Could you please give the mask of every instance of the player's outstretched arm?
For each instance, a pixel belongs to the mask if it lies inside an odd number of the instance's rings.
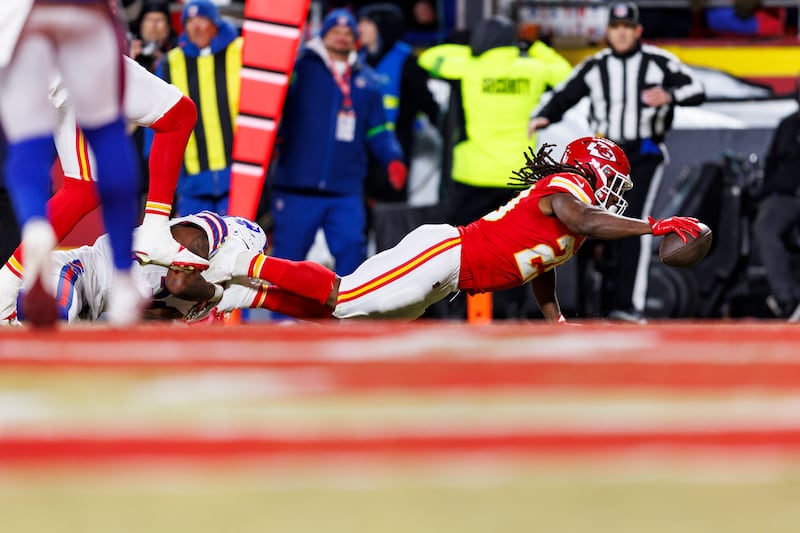
[[[192,322],[204,319],[214,308],[219,313],[226,313],[236,309],[259,308],[266,309],[303,320],[329,320],[332,316],[332,309],[326,305],[298,295],[283,288],[268,284],[256,279],[251,279],[248,284],[235,283],[228,285],[218,303],[209,303],[201,302],[195,305],[186,315],[186,321]]]
[[[324,305],[330,302],[331,308],[335,307],[337,289],[338,285],[335,273],[321,265],[310,261],[293,261],[251,252],[243,252],[237,258],[232,274],[238,276],[261,279],[305,298],[311,299]]]
[[[651,233],[657,236],[675,232],[686,243],[689,236],[696,237],[702,232],[698,219],[691,217],[683,217],[675,216],[658,220],[648,216],[648,221],[616,215],[596,206],[592,206],[585,204],[570,194],[560,193],[541,198],[540,205],[542,212],[547,215],[555,216],[574,232],[594,238],[608,240],[642,235]]]
[[[652,233],[650,224],[643,220],[621,216],[611,213],[600,207],[585,204],[572,195],[565,193],[559,193],[542,198],[539,205],[544,214],[556,217],[572,231],[578,234],[604,240],[609,240],[642,235]]]

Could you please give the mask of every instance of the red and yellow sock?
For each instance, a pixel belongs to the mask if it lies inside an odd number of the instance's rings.
[[[254,254],[248,263],[246,275],[249,277],[262,279],[299,296],[310,299],[321,304],[325,304],[333,288],[336,277],[335,273],[319,264],[309,261],[293,261],[267,256],[263,254]]]
[[[306,320],[328,319],[332,317],[332,310],[325,305],[317,302],[311,299],[300,296],[281,287],[264,285],[257,290],[250,307],[256,308],[262,308],[296,318]]]

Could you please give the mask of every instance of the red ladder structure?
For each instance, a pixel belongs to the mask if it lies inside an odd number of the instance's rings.
[[[240,111],[236,123],[236,131],[234,139],[229,212],[233,215],[255,218],[275,140],[276,132],[294,62],[300,43],[311,0],[246,0],[242,33],[244,40],[241,76]]]

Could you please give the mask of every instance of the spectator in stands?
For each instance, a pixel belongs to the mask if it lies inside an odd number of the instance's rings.
[[[438,121],[439,108],[428,86],[428,73],[420,67],[411,47],[401,39],[406,24],[400,7],[389,3],[380,3],[367,6],[358,12],[358,29],[361,45],[358,57],[375,70],[383,97],[383,103],[387,118],[393,127],[404,154],[406,166],[410,166],[412,155],[415,125],[418,114],[424,114],[433,125]],[[399,188],[389,182],[384,165],[371,156],[369,174],[366,185],[368,198],[380,201],[405,201],[407,197],[406,187]]]
[[[445,44],[429,48],[420,55],[419,64],[434,76],[459,81],[463,122],[452,156],[452,182],[446,184],[446,221],[456,225],[464,225],[503,205],[519,192],[509,185],[508,169],[517,167],[528,146],[536,144],[536,140],[528,134],[528,120],[543,93],[567,77],[573,68],[562,56],[540,41],[529,48],[528,56],[523,56],[517,44],[517,31],[512,21],[505,17],[498,16],[481,21],[472,32],[469,45]],[[517,296],[516,300],[527,298],[527,290],[512,289]],[[495,306],[499,311],[498,318],[505,317],[496,297]]]
[[[169,4],[168,0],[145,0],[138,18],[136,24],[132,25],[134,34],[129,43],[128,55],[151,73],[155,73],[157,62],[171,49],[177,45],[177,34],[172,27],[170,15]],[[148,159],[145,155],[146,149],[146,128],[137,128],[132,134],[140,159],[140,164],[145,174],[143,185],[149,184],[149,170]]]
[[[771,294],[766,301],[770,309],[778,318],[790,318],[800,307],[800,285],[791,267],[790,256],[785,240],[789,232],[800,224],[800,178],[797,173],[800,166],[800,111],[796,111],[781,120],[775,131],[765,159],[764,178],[764,197],[759,204],[753,227],[754,240],[766,272]],[[800,319],[797,315],[794,320]]]
[[[160,58],[177,44],[177,35],[171,24],[169,6],[169,2],[165,0],[147,0],[138,19],[138,36],[131,40],[129,51],[129,55],[145,68],[154,73],[156,64]]]
[[[576,67],[566,82],[557,88],[552,98],[531,120],[530,129],[534,131],[561,120],[565,112],[587,96],[590,100],[590,126],[595,134],[610,139],[623,148],[631,163],[631,174],[635,187],[627,197],[629,216],[646,218],[650,214],[659,189],[667,154],[663,136],[671,126],[675,106],[699,105],[705,98],[704,88],[700,80],[672,54],[662,49],[641,42],[642,29],[637,5],[631,2],[615,2],[610,6],[606,37],[608,47],[589,57]],[[644,315],[652,236],[646,235],[641,238],[605,243],[605,250],[610,252],[615,265],[607,280],[611,286],[610,317],[622,320],[638,322],[644,321]]]
[[[371,152],[388,169],[389,181],[399,190],[404,186],[407,172],[402,150],[385,115],[382,95],[373,70],[358,59],[355,47],[358,34],[356,18],[346,9],[335,9],[325,17],[319,35],[309,40],[299,53],[285,100],[281,125],[278,133],[277,154],[271,178],[271,212],[274,225],[272,235],[273,255],[287,259],[304,260],[314,241],[318,228],[323,230],[338,273],[349,274],[366,258],[366,215],[363,198],[367,166],[367,153]]]
[[[197,107],[198,119],[185,152],[183,169],[176,191],[177,199],[176,206],[178,214],[184,215],[209,210],[223,214],[228,211],[234,128],[238,112],[243,40],[234,26],[220,17],[217,7],[209,0],[191,0],[184,7],[180,20],[184,30],[179,39],[179,46],[171,49],[157,66],[156,75],[180,88],[181,92],[194,100]]]

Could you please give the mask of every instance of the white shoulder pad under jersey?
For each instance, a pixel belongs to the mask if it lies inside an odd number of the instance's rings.
[[[549,189],[554,189],[571,194],[584,203],[591,205],[594,203],[594,192],[586,180],[579,176],[569,173],[560,173],[550,177],[549,181],[546,185]]]

